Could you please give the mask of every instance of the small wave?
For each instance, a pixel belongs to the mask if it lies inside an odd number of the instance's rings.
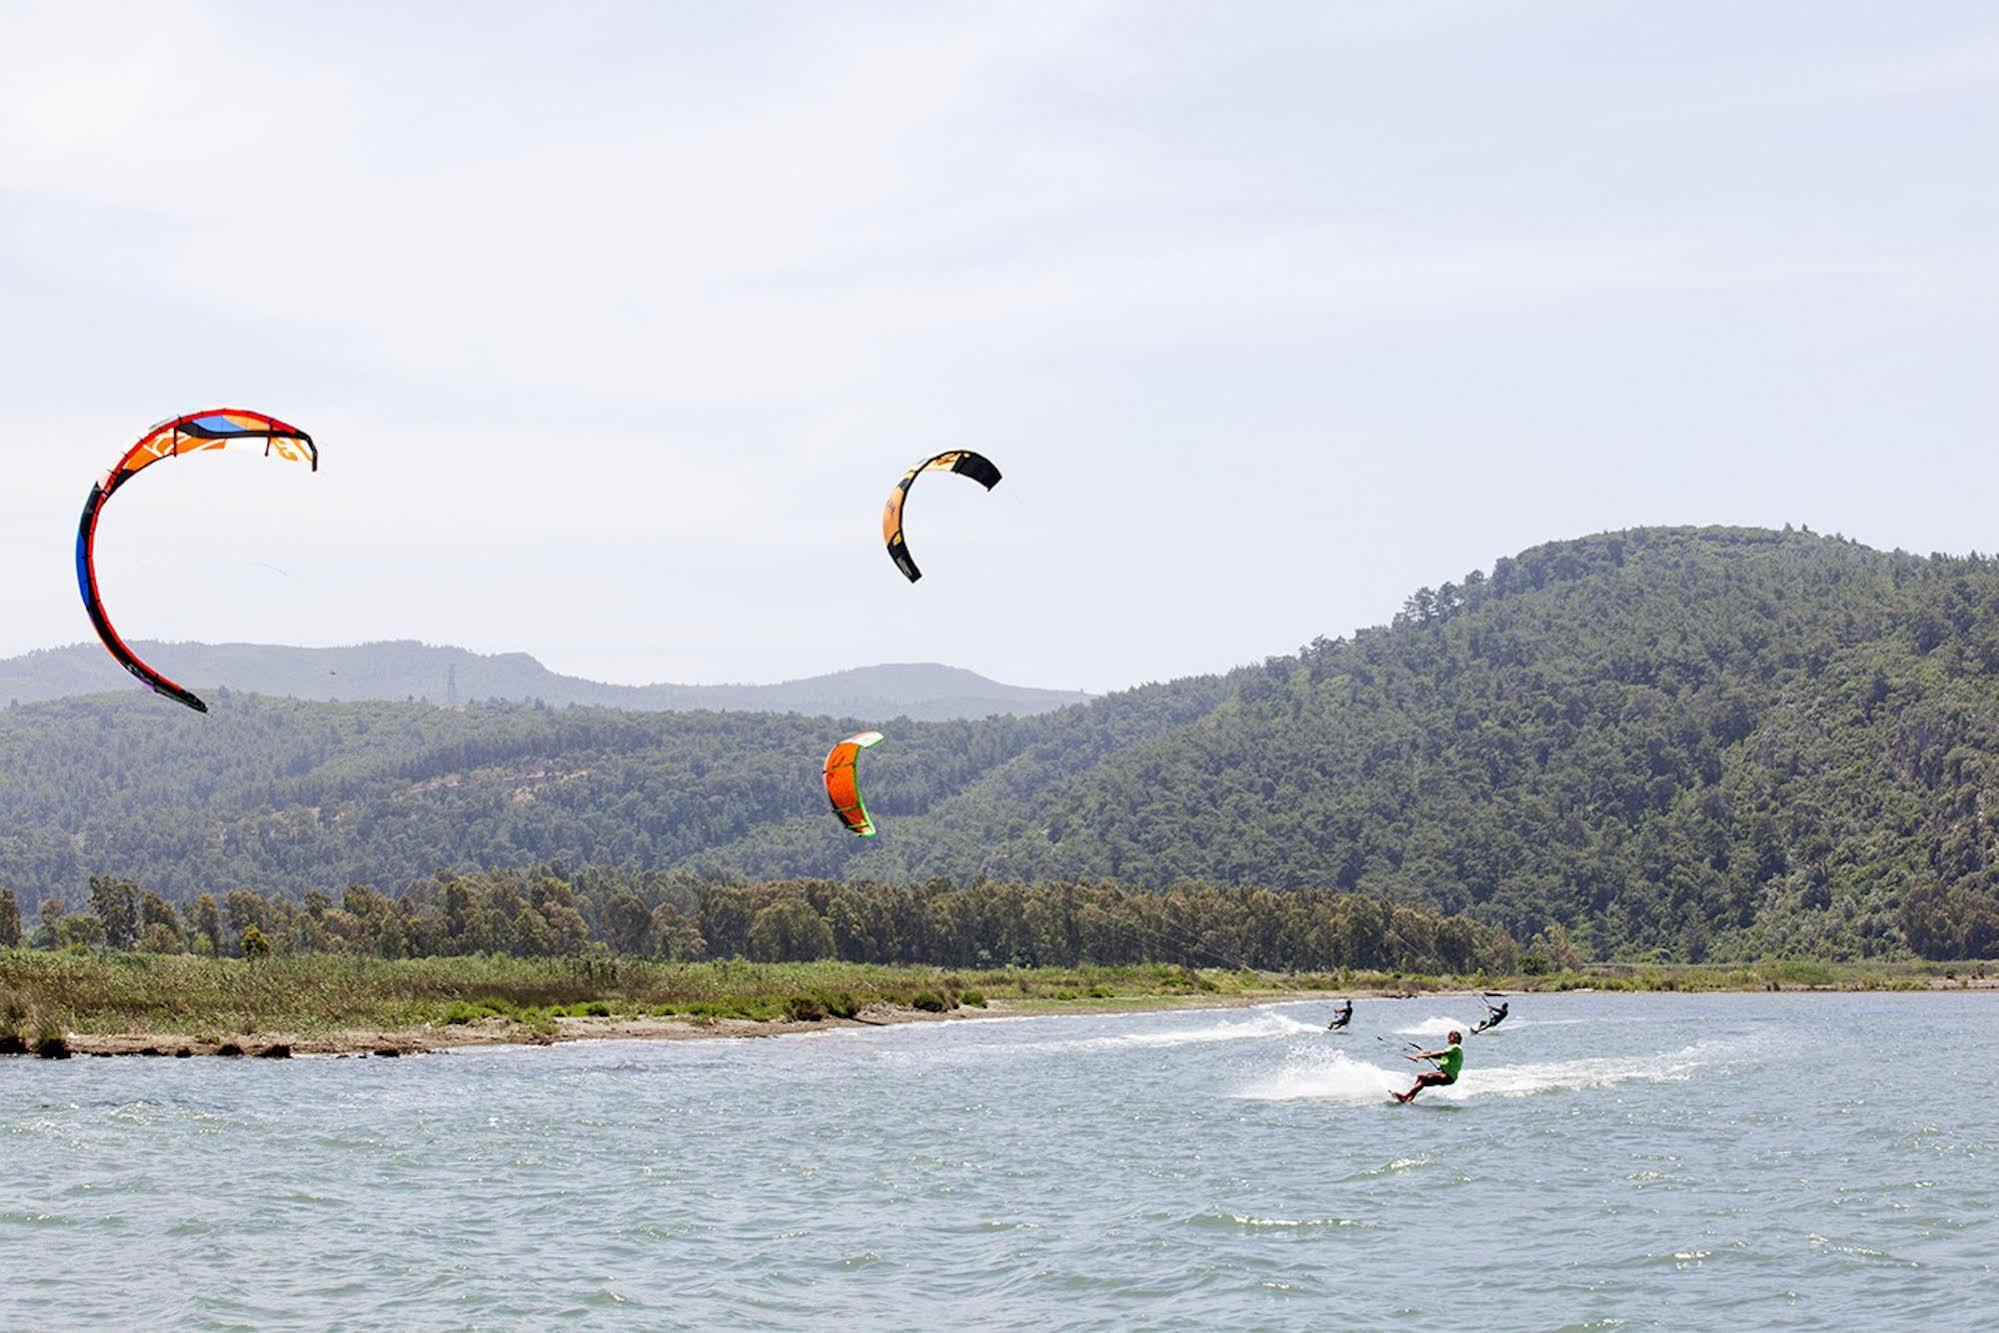
[[[1882,1251],[1854,1244],[1840,1242],[1813,1232],[1808,1238],[1814,1248],[1869,1262],[1898,1267],[1919,1267],[1912,1261],[1901,1259]]]
[[[1394,1029],[1395,1035],[1412,1036],[1446,1036],[1451,1031],[1469,1032],[1475,1024],[1461,1020],[1445,1017],[1430,1017],[1410,1026]]]
[[[1378,1223],[1364,1219],[1339,1217],[1301,1218],[1272,1218],[1241,1214],[1216,1214],[1203,1214],[1194,1220],[1202,1224],[1225,1227],[1292,1229],[1327,1229],[1350,1228],[1373,1229],[1378,1227]]]

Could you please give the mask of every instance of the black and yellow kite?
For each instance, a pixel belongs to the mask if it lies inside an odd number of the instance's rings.
[[[900,479],[887,501],[883,515],[883,536],[892,560],[911,582],[919,580],[922,574],[908,552],[903,529],[903,512],[911,486],[922,473],[933,470],[954,472],[968,477],[990,491],[1001,479],[1001,473],[987,458],[975,452],[959,450],[940,453],[912,469]]]

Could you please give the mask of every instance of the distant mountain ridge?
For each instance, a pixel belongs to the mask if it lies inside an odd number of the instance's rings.
[[[882,664],[767,685],[616,685],[553,672],[527,653],[485,654],[405,640],[322,649],[274,645],[137,642],[134,650],[176,679],[206,693],[218,689],[318,701],[420,701],[443,705],[489,700],[587,705],[634,711],[740,711],[940,721],[1049,712],[1090,698],[1086,693],[1005,685],[964,669],[932,663]],[[83,643],[0,660],[0,702],[31,703],[137,687],[98,644]]]

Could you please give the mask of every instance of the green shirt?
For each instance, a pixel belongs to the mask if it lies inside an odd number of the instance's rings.
[[[1464,1053],[1461,1045],[1453,1043],[1442,1053],[1437,1063],[1439,1068],[1450,1080],[1455,1081],[1460,1073],[1464,1058]]]

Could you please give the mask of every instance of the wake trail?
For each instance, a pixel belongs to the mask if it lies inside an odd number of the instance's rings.
[[[1011,1052],[1102,1051],[1134,1048],[1163,1047],[1278,1038],[1320,1033],[1319,1025],[1299,1021],[1283,1014],[1265,1011],[1246,1019],[1224,1021],[1193,1028],[1172,1029],[1156,1032],[1129,1032],[1082,1038],[1063,1038],[1040,1042],[1014,1043],[994,1048]]]
[[[1196,1026],[1109,1033],[1092,1036],[982,1042],[921,1053],[892,1047],[877,1052],[882,1058],[901,1061],[917,1058],[932,1062],[973,1062],[1012,1057],[1035,1057],[1058,1054],[1113,1054],[1126,1051],[1237,1042],[1289,1039],[1320,1034],[1322,1027],[1267,1009]],[[1031,1018],[1023,1021],[1046,1022],[1046,1018]],[[927,1025],[941,1029],[952,1025]]]
[[[1421,1101],[1458,1103],[1486,1097],[1516,1098],[1557,1090],[1586,1090],[1634,1081],[1657,1082],[1682,1081],[1719,1062],[1728,1053],[1720,1043],[1702,1042],[1671,1052],[1640,1056],[1587,1057],[1572,1060],[1512,1065],[1469,1065],[1457,1085],[1424,1090]],[[1295,1050],[1284,1068],[1233,1093],[1237,1099],[1260,1101],[1314,1099],[1353,1104],[1380,1102],[1410,1086],[1415,1068],[1389,1069],[1352,1059],[1343,1052],[1321,1053]]]

